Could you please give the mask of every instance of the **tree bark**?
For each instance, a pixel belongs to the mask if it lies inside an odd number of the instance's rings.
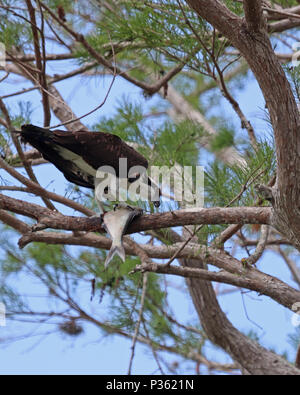
[[[221,309],[212,286],[210,282],[193,278],[188,278],[187,282],[191,296],[203,327],[210,340],[228,353],[237,362],[238,362],[247,373],[253,375],[300,375],[300,370],[288,363],[285,359],[266,349],[237,330],[230,322]],[[180,263],[189,267],[206,267],[200,260],[184,260]]]
[[[230,11],[218,0],[208,2],[203,0],[187,0],[188,4],[203,18],[227,37],[246,59],[259,84],[264,96],[273,127],[276,146],[277,164],[277,183],[273,191],[274,199],[274,209],[273,226],[292,241],[300,251],[300,141],[299,136],[300,124],[299,110],[290,85],[279,61],[275,54],[263,23],[253,25],[254,12],[248,1],[244,2],[246,19],[241,19]]]
[[[261,16],[261,1],[255,0],[244,0],[245,19],[240,18],[229,10],[224,4],[217,0],[208,1],[202,0],[186,0],[192,9],[226,37],[240,52],[246,59],[262,90],[270,116],[274,131],[277,159],[277,183],[273,191],[274,199],[274,210],[273,225],[300,249],[300,179],[300,142],[299,137],[300,121],[298,108],[291,88],[283,70],[273,50]],[[282,358],[266,350],[242,334],[234,328],[220,308],[211,283],[189,277],[187,281],[192,298],[204,329],[211,341],[226,350],[242,367],[249,374],[300,375],[300,371],[289,364]],[[193,260],[181,260],[182,266],[205,268],[205,263]]]

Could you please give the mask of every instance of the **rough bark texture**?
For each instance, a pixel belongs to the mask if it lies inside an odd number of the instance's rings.
[[[232,13],[219,1],[188,0],[188,4],[200,15],[226,36],[241,53],[247,61],[258,82],[263,93],[272,123],[276,143],[277,165],[277,183],[274,191],[275,207],[273,224],[279,231],[290,239],[300,248],[300,195],[299,191],[300,179],[300,142],[299,138],[300,124],[299,111],[292,90],[281,65],[273,50],[271,43],[263,24],[255,24],[255,29],[252,25],[254,16],[259,11],[254,11],[249,2],[245,0],[245,14],[249,19],[243,20]]]
[[[210,340],[215,344],[227,351],[232,357],[236,361],[242,366],[246,373],[253,375],[300,375],[300,370],[294,367],[281,357],[265,349],[255,342],[242,334],[231,324],[221,309],[217,300],[213,287],[209,282],[193,278],[188,278],[187,282],[194,304],[201,321],[203,327]],[[182,264],[191,267],[198,267],[203,264],[198,260],[189,260],[187,261],[182,261]]]
[[[181,210],[148,215],[144,215],[134,221],[127,230],[128,234],[157,229],[189,225],[212,224],[268,224],[271,216],[271,208],[267,207],[238,207],[234,208],[219,208],[187,210]],[[38,222],[37,226],[44,226],[44,228],[60,229],[78,231],[97,231],[104,232],[101,219],[98,217],[87,218],[66,216],[38,205],[26,202],[0,194],[0,209],[6,210],[32,218],[36,219]],[[47,196],[61,203],[65,203],[64,198],[50,192],[45,193]],[[73,208],[81,211],[82,207],[74,202]],[[34,184],[33,186],[37,188],[39,193],[43,193],[43,189]],[[85,214],[90,215],[90,211],[87,208]]]
[[[300,183],[299,133],[300,125],[298,109],[290,86],[276,54],[272,48],[268,34],[299,26],[300,21],[289,16],[290,12],[299,13],[300,7],[289,8],[285,13],[274,4],[278,17],[273,18],[274,11],[265,10],[272,5],[265,0],[243,0],[245,18],[238,17],[226,7],[224,2],[216,0],[186,0],[187,4],[219,32],[228,39],[236,54],[240,54],[246,59],[260,86],[266,101],[274,131],[277,156],[277,185],[262,186],[259,190],[269,192],[265,197],[274,207],[253,207],[213,208],[145,215],[130,225],[128,234],[147,231],[165,243],[169,236],[172,245],[148,245],[136,244],[127,235],[124,240],[126,253],[140,257],[143,263],[135,269],[185,277],[197,312],[209,339],[227,352],[235,361],[244,374],[300,375],[299,351],[295,368],[282,358],[267,350],[238,331],[229,321],[221,309],[211,281],[229,284],[251,290],[267,296],[289,309],[300,300],[300,292],[278,279],[234,258],[223,250],[223,244],[240,230],[244,224],[259,224],[272,225],[285,236],[285,242],[300,248]],[[97,64],[102,65],[106,72],[117,74],[148,94],[159,92],[168,100],[175,118],[185,117],[199,124],[206,133],[199,143],[209,150],[211,139],[217,132],[204,116],[168,83],[184,66],[193,55],[178,59],[178,64],[161,78],[155,78],[150,85],[149,80],[135,79],[130,72],[120,72],[124,67],[117,67],[118,59],[105,58],[94,48],[84,36],[72,30],[72,26],[41,2],[40,6],[52,17],[51,22],[67,33],[74,42],[68,48],[71,52],[74,45],[81,45],[95,61],[69,73],[52,78],[46,75],[43,65],[46,59],[73,59],[73,54],[49,55],[42,60],[31,2],[26,1],[30,8],[35,48],[35,55],[11,54],[8,63],[0,69],[23,77],[34,84],[33,89],[39,89],[43,98],[45,123],[49,123],[49,106],[58,119],[70,130],[82,130],[87,129],[63,98],[53,83],[91,70]],[[84,245],[109,250],[112,242],[104,236],[92,232],[104,232],[100,219],[93,216],[94,212],[78,203],[44,189],[33,179],[26,178],[12,166],[8,165],[14,158],[13,152],[8,152],[4,160],[0,158],[0,166],[19,183],[9,189],[4,185],[2,191],[13,190],[38,195],[47,203],[45,207],[0,194],[0,220],[22,234],[18,244],[21,248],[34,241],[52,244]],[[200,245],[198,240],[191,239],[195,227],[187,231],[187,226],[202,224],[231,224],[214,242],[215,248]],[[215,156],[228,164],[244,166],[245,160],[234,148],[228,147],[218,152]],[[88,217],[66,216],[56,211],[51,201],[58,202]],[[34,151],[24,153],[18,149],[19,165],[42,160]],[[250,262],[255,262],[262,255],[267,241],[263,233]],[[2,109],[5,118],[0,118],[0,124],[10,129],[11,120],[3,102]],[[185,227],[184,238],[173,231],[163,232],[163,228],[178,227]],[[38,221],[33,227],[15,215],[20,215]],[[129,43],[108,43],[108,48],[117,51],[119,45],[133,45]],[[168,265],[157,265],[151,259],[169,259]],[[191,359],[209,366],[202,357],[191,355]],[[202,38],[196,32],[193,36],[197,49]],[[170,265],[175,259],[179,259],[181,267]],[[206,265],[213,265],[218,271],[209,271]],[[43,231],[48,228],[58,229],[62,232]],[[291,58],[291,54],[284,54],[281,59]],[[36,60],[37,69],[30,62]],[[186,18],[186,26],[192,26]],[[242,116],[242,124],[248,121]],[[291,272],[295,271],[291,263]],[[279,22],[267,24],[275,20]],[[294,273],[294,279],[299,279]]]
[[[274,211],[273,224],[282,233],[296,244],[300,250],[300,206],[299,179],[300,175],[299,138],[300,122],[298,109],[290,86],[282,68],[273,50],[261,16],[260,1],[244,0],[245,19],[240,18],[228,10],[224,4],[219,1],[187,0],[188,4],[203,18],[222,33],[237,48],[247,61],[257,80],[264,95],[269,112],[274,131],[277,157],[277,183],[274,189]],[[257,344],[245,337],[231,325],[220,308],[211,284],[202,280],[188,279],[189,289],[202,324],[207,334],[212,341],[227,351],[242,367],[249,374],[299,375],[300,371],[290,365],[286,361],[272,353],[263,349]],[[204,264],[194,260],[184,260],[182,264],[192,268]]]

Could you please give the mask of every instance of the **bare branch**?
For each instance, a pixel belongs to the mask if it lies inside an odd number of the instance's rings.
[[[296,28],[300,26],[300,21],[295,19],[293,20],[289,19],[285,19],[278,22],[273,23],[268,25],[268,31],[271,33],[276,33],[274,32],[280,33],[285,31],[288,30]]]
[[[42,198],[49,199],[56,201],[74,209],[87,215],[90,216],[94,214],[94,212],[79,204],[69,199],[63,197],[52,192],[47,191],[43,188],[37,183],[28,179],[22,175],[12,167],[7,164],[4,160],[0,158],[0,167],[7,171],[10,175],[26,186],[30,192],[42,197]],[[33,218],[37,218],[34,215]],[[21,210],[22,203],[20,207]],[[23,201],[18,201],[21,202]],[[34,212],[34,207],[33,210]]]
[[[60,54],[47,54],[45,59],[48,61],[52,61],[65,60],[74,59],[75,57],[75,55],[71,53],[64,53]],[[6,59],[6,61],[14,61],[15,58],[16,59],[21,62],[31,62],[35,60],[36,60],[35,55],[27,54],[21,54],[23,55],[18,55],[14,57],[14,59],[13,59],[8,56]]]
[[[0,99],[0,108],[3,113],[7,123],[8,129],[11,133],[13,142],[16,148],[18,154],[31,181],[36,184],[39,185],[36,177],[30,165],[27,161],[25,156],[24,155],[22,148],[15,134],[13,133],[14,129],[7,109],[2,99]],[[42,199],[47,207],[50,209],[55,210],[55,206],[52,203],[47,197],[43,196],[42,195]]]
[[[186,63],[188,59],[183,60],[181,63],[176,66],[162,78],[155,83],[154,85],[150,85],[138,80],[137,80],[111,63],[107,60],[88,43],[83,35],[77,33],[71,29],[68,25],[58,18],[52,10],[43,3],[41,1],[41,6],[50,14],[52,18],[68,32],[77,42],[81,43],[94,59],[98,61],[98,63],[137,86],[141,88],[149,94],[152,95],[160,90],[164,86],[177,74],[182,70]]]
[[[300,271],[297,266],[296,264],[289,256],[279,245],[276,249],[282,257],[284,260],[289,269],[293,276],[295,282],[300,286]]]
[[[136,344],[138,338],[140,326],[143,318],[143,313],[145,302],[147,289],[148,277],[148,273],[144,273],[143,276],[143,284],[141,300],[139,313],[138,320],[136,324],[135,331],[133,337],[131,349],[132,350],[128,369],[128,375],[131,375],[132,369],[132,365],[134,357]]]
[[[254,268],[250,267],[246,268],[242,263],[224,252],[204,246],[194,245],[185,248],[178,256],[179,259],[203,259],[208,263],[217,267],[222,270],[218,272],[210,272],[197,266],[193,268],[161,265],[151,262],[150,257],[154,259],[168,259],[177,251],[180,246],[176,244],[172,246],[150,246],[146,244],[138,246],[148,258],[135,271],[145,270],[165,274],[179,275],[184,277],[199,278],[210,281],[225,283],[252,290],[265,295],[269,296],[285,307],[291,309],[294,303],[300,300],[300,292],[294,289],[275,277],[265,274]],[[111,240],[105,237],[92,234],[81,234],[77,236],[50,232],[27,233],[20,240],[20,246],[23,247],[30,242],[45,242],[51,244],[59,244],[82,245],[109,250],[111,247]],[[141,256],[132,245],[128,245],[126,240],[125,247],[127,255]]]
[[[299,16],[300,11],[300,7],[298,6],[288,9],[275,9],[267,7],[262,7],[263,10],[268,12],[270,14],[268,18],[270,19],[274,19],[274,14],[275,14],[280,17],[278,18],[281,19],[285,18],[283,17],[288,17],[292,19],[300,19],[300,14]]]
[[[6,211],[4,210],[0,210],[0,220],[7,225],[18,231],[19,233],[24,234],[30,232],[31,228],[31,227],[22,221],[11,215]]]
[[[39,37],[39,33],[37,29],[36,17],[35,16],[35,11],[32,5],[31,0],[26,0],[27,7],[28,9],[31,22],[31,27],[32,29],[34,46],[36,61],[36,65],[40,72],[38,76],[40,84],[44,89],[41,91],[42,95],[44,111],[44,126],[48,126],[50,124],[51,116],[48,96],[46,92],[48,90],[47,83],[47,79],[45,73],[45,58],[43,63],[40,50]],[[42,35],[44,35],[43,31],[40,31]],[[44,40],[43,36],[41,40]]]
[[[137,233],[138,232],[172,227],[192,225],[241,223],[242,224],[269,224],[271,216],[271,208],[267,207],[259,208],[241,207],[235,208],[213,208],[189,210],[180,210],[178,211],[145,215],[135,220],[128,229],[127,234]],[[40,206],[24,202],[4,195],[0,195],[0,208],[4,209],[36,219],[46,228],[70,230],[77,231],[103,231],[102,225],[100,220],[96,218],[68,217],[58,213],[49,211]],[[46,196],[51,196],[54,201],[58,201],[79,211],[83,211],[82,206],[78,204],[51,192],[47,192],[40,187],[32,184],[26,180],[27,187],[31,188],[33,193],[42,194]],[[94,213],[85,208],[86,215]]]
[[[265,225],[262,225],[261,228],[261,235],[255,251],[250,257],[246,259],[246,262],[250,265],[255,265],[255,264],[261,257],[265,249],[268,239],[269,231],[269,227]]]

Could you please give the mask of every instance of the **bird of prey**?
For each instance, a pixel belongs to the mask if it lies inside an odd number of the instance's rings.
[[[30,144],[39,151],[46,160],[54,164],[64,175],[67,180],[79,186],[95,189],[96,180],[96,176],[98,169],[104,166],[108,166],[114,169],[116,177],[123,177],[127,178],[128,182],[132,183],[143,177],[150,188],[155,188],[158,197],[153,203],[158,207],[160,204],[160,199],[161,193],[159,187],[147,176],[146,171],[148,167],[148,163],[147,159],[115,135],[101,132],[79,131],[66,131],[56,130],[52,131],[29,124],[21,126],[21,131],[18,131],[23,141]],[[123,158],[127,160],[127,170],[124,176],[119,166],[119,160]],[[129,170],[137,166],[145,170],[144,173],[140,172],[132,175]],[[102,204],[96,195],[96,200],[101,210],[104,211]]]

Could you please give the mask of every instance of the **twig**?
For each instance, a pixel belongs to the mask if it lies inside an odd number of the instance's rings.
[[[249,265],[255,265],[256,263],[261,257],[266,247],[267,242],[269,233],[269,226],[265,225],[262,225],[261,228],[261,235],[255,251],[252,255],[245,260]]]
[[[149,94],[152,95],[160,90],[164,86],[176,75],[182,70],[185,65],[187,60],[183,61],[171,70],[162,78],[158,80],[155,84],[151,85],[147,84],[132,77],[111,63],[104,57],[100,54],[88,43],[83,35],[77,33],[71,29],[68,25],[58,18],[52,10],[47,6],[41,2],[41,6],[50,14],[52,18],[68,32],[77,42],[81,43],[84,47],[98,62],[100,64],[107,68],[118,75],[121,76],[128,81],[141,88]]]
[[[129,364],[128,373],[126,374],[131,375],[132,373],[132,366],[135,353],[136,343],[138,338],[140,327],[143,317],[143,313],[147,289],[148,275],[148,273],[143,273],[143,284],[141,300],[141,305],[140,307],[138,320],[136,325],[135,330],[133,337],[131,349],[131,355]]]
[[[0,79],[0,83],[1,83],[8,77],[10,73],[7,71],[4,76]]]
[[[158,366],[158,368],[161,374],[164,375],[165,375],[165,373],[162,367],[158,357],[157,352],[155,348],[155,342],[154,345],[151,339],[150,340],[150,335],[148,330],[146,324],[145,320],[143,318],[143,326],[146,336],[149,341],[149,345],[150,345],[153,356]]]
[[[62,81],[71,77],[78,76],[76,75],[82,74],[96,66],[99,63],[95,62],[92,62],[79,68],[65,74],[57,75],[54,76],[56,77],[47,77],[47,80],[48,86],[54,83]],[[35,86],[21,90],[8,94],[1,96],[1,99],[3,99],[27,93],[40,88],[40,86],[39,85],[35,85]]]
[[[242,227],[241,225],[237,224],[235,225],[231,225],[226,229],[214,240],[214,244],[217,245],[222,245],[239,231]],[[268,184],[269,187],[273,187],[276,181],[276,175],[272,177]],[[260,206],[263,204],[263,200],[262,199],[258,199],[255,205],[256,206]]]
[[[103,101],[96,107],[94,109],[83,115],[74,119],[71,119],[65,122],[49,127],[45,128],[48,129],[53,129],[58,127],[65,126],[72,123],[76,122],[88,116],[97,111],[104,106],[108,98],[112,88],[116,79],[116,75],[113,75],[113,78],[111,82],[108,90]]]
[[[18,154],[30,179],[35,184],[39,185],[38,181],[30,165],[27,161],[21,146],[18,140],[18,139],[14,133],[12,133],[14,130],[8,111],[2,99],[0,99],[0,108],[4,115],[7,125],[8,128],[11,133],[12,139],[15,146]],[[52,203],[47,197],[43,196],[41,196],[41,197],[47,208],[48,208],[52,210],[56,210],[55,206]],[[1,159],[3,164],[4,161]]]
[[[31,22],[31,26],[33,35],[34,48],[36,60],[36,65],[39,71],[38,77],[40,85],[43,87],[42,94],[42,99],[44,111],[44,126],[48,126],[50,124],[51,116],[50,109],[49,100],[48,96],[46,92],[48,91],[46,74],[45,73],[45,64],[46,60],[45,59],[46,55],[45,48],[45,41],[43,29],[44,27],[44,20],[43,15],[41,12],[42,27],[39,31],[41,35],[42,40],[43,60],[42,59],[40,50],[39,37],[38,31],[36,27],[37,25],[35,15],[35,11],[32,5],[31,0],[25,0],[27,5],[28,10]],[[38,2],[40,10],[42,11],[41,8],[40,3]]]
[[[213,40],[212,49],[210,50],[204,41],[200,36],[190,21],[187,17],[185,12],[181,4],[180,0],[177,1],[185,18],[187,24],[193,32],[199,42],[203,47],[208,54],[212,61],[219,75],[219,80],[216,76],[214,71],[210,67],[207,62],[207,72],[210,77],[218,84],[222,93],[232,106],[234,110],[240,118],[242,124],[242,128],[246,128],[252,145],[257,151],[258,147],[256,140],[254,129],[242,111],[238,103],[233,97],[228,90],[226,84],[224,76],[224,72],[226,69],[232,62],[228,65],[222,70],[221,70],[217,61],[219,54],[215,55],[215,29],[213,35]]]
[[[290,258],[287,253],[285,253],[279,245],[276,249],[277,252],[281,255],[288,267],[293,276],[295,282],[300,286],[300,271],[297,266],[295,262],[291,259]]]
[[[11,176],[19,181],[29,189],[29,192],[33,193],[45,199],[50,199],[56,201],[87,215],[90,216],[94,215],[94,212],[83,206],[71,200],[64,197],[48,191],[46,190],[37,183],[25,177],[17,171],[11,166],[10,166],[0,157],[0,168],[2,168],[10,174]],[[14,199],[16,203],[19,200]],[[7,197],[7,199],[13,199],[8,197]],[[25,203],[23,201],[23,206]],[[52,210],[52,208],[49,209]]]
[[[167,267],[168,267],[176,260],[179,255],[194,238],[199,231],[203,228],[203,225],[202,225],[196,229],[191,235],[183,244],[176,252],[172,257],[165,265]],[[189,229],[188,232],[190,233]]]
[[[268,7],[263,7],[261,8],[265,11],[267,11],[273,14],[276,14],[289,17],[290,18],[296,19],[300,19],[300,15],[294,13],[288,12],[284,10],[273,9]],[[297,10],[300,12],[300,9]]]
[[[114,66],[113,77],[108,90],[105,96],[103,101],[97,107],[85,114],[77,118],[73,119],[71,119],[62,123],[49,127],[49,129],[51,129],[59,127],[68,125],[68,124],[76,122],[90,115],[98,110],[105,105],[113,86],[117,76],[116,72],[117,68],[116,63],[115,53],[112,41],[111,42],[112,47],[111,48],[113,56],[113,62]]]

